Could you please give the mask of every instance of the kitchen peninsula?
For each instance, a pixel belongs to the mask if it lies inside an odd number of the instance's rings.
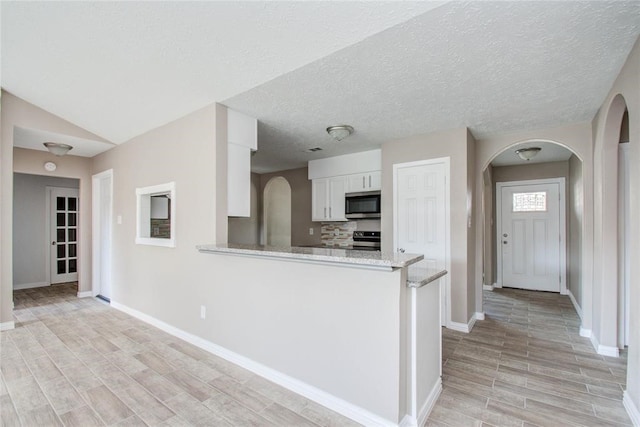
[[[211,261],[225,271],[234,271],[234,282],[222,283],[214,277],[209,278],[216,287],[224,286],[224,313],[216,313],[227,322],[232,320],[234,327],[217,343],[237,363],[277,383],[366,425],[417,425],[423,422],[441,390],[441,343],[439,278],[447,272],[413,268],[423,259],[422,255],[334,249],[223,244],[197,246],[199,252],[215,258]]]

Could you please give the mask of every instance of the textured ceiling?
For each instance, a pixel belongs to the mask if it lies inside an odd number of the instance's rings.
[[[115,143],[119,143],[215,102],[228,98],[302,66],[439,5],[440,2],[165,2],[12,2],[2,1],[2,87],[15,95]]]
[[[260,172],[298,167],[310,159],[331,156],[373,148],[389,140],[445,129],[469,127],[477,139],[501,133],[591,120],[606,96],[640,32],[640,2],[452,2],[366,39],[358,43],[225,101],[227,105],[260,119],[259,150],[253,160],[253,170]],[[327,126],[342,123],[353,125],[356,133],[339,143],[334,142],[324,131]],[[304,152],[311,147],[322,147],[323,151],[312,153]]]
[[[2,88],[117,144],[214,102],[220,102],[259,119],[259,151],[253,158],[253,170],[258,173],[304,166],[308,160],[374,148],[389,140],[445,129],[469,127],[478,139],[506,132],[591,120],[605,97],[640,32],[640,2],[600,1],[530,2],[526,1],[426,2],[2,2]],[[355,134],[338,144],[323,129],[342,122],[355,126]],[[324,151],[308,153],[305,149],[320,146]]]

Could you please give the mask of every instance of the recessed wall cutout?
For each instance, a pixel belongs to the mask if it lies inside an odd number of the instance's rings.
[[[140,244],[169,247],[175,247],[175,236],[176,232],[175,225],[175,182],[174,182],[136,189],[137,203],[137,222],[136,243]]]

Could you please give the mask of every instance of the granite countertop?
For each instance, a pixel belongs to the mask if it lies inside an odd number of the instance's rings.
[[[434,281],[447,274],[447,270],[432,268],[424,267],[418,264],[411,266],[408,271],[407,286],[414,288],[418,288],[423,286]]]
[[[425,256],[418,254],[396,253],[388,253],[330,248],[298,247],[284,247],[232,244],[221,244],[217,245],[198,245],[197,248],[200,252],[275,258],[311,262],[342,264],[346,266],[357,266],[363,268],[371,268],[389,270],[406,267],[422,260]]]

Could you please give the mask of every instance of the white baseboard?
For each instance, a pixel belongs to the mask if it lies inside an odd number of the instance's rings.
[[[433,387],[426,400],[420,409],[418,413],[417,419],[410,415],[409,414],[405,415],[397,427],[416,427],[423,426],[436,403],[439,396],[442,390],[442,379],[439,377]]]
[[[111,306],[183,340],[267,379],[277,384],[364,425],[396,426],[398,425],[373,413],[317,388],[257,362],[209,341],[175,327],[160,320],[112,300]]]
[[[483,290],[492,291],[493,291],[494,287],[493,285],[489,285],[483,284]]]
[[[619,350],[617,347],[605,346],[600,344],[598,339],[595,334],[591,333],[590,339],[593,346],[597,353],[601,355],[613,357],[619,357]]]
[[[623,404],[632,422],[635,427],[640,427],[640,411],[631,398],[626,390],[625,390],[623,394]]]
[[[492,285],[495,290],[497,288],[500,289],[502,288],[502,285],[497,283],[497,282]]]
[[[442,380],[439,376],[436,382],[429,395],[418,413],[418,421],[417,426],[421,426],[425,425],[427,419],[432,410],[435,405],[440,394],[442,390]]]
[[[77,292],[77,296],[78,298],[82,298],[93,297],[94,296],[92,291],[86,291],[80,292],[81,291]]]
[[[586,329],[581,326],[579,332],[580,336],[583,337],[587,338],[591,338],[592,334],[592,332],[590,329]]]
[[[50,286],[50,283],[46,282],[33,282],[35,283],[14,284],[13,287],[14,290],[18,290],[36,288]]]
[[[476,320],[485,320],[485,313],[483,312],[476,312],[475,315],[474,314]]]
[[[458,331],[466,333],[469,333],[472,329],[475,324],[476,320],[476,315],[479,313],[474,313],[466,324],[460,322],[456,322],[450,321],[448,325],[447,324],[447,328]],[[483,317],[483,319],[478,319],[483,321],[484,317],[484,313],[482,313]]]
[[[0,323],[0,331],[4,331],[14,329],[15,327],[15,323],[14,321],[10,321],[8,322],[4,322]]]
[[[582,320],[583,316],[582,314],[582,310],[580,306],[574,296],[570,290],[567,290],[567,294],[569,297],[575,309],[581,320]]]

